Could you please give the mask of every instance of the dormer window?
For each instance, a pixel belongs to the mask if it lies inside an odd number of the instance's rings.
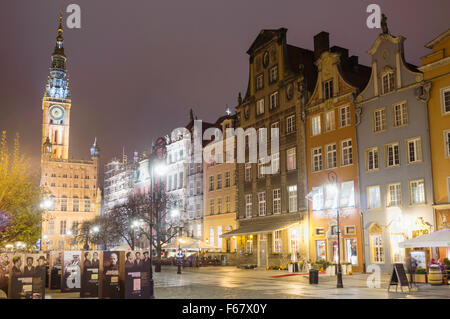
[[[395,72],[391,71],[383,74],[382,78],[382,82],[383,94],[386,94],[393,91],[394,89],[394,73]]]
[[[323,92],[324,98],[325,100],[329,99],[333,97],[333,81],[332,79],[324,82],[323,83]]]
[[[265,75],[261,74],[256,77],[256,90],[259,90],[263,88],[264,86],[264,76]]]

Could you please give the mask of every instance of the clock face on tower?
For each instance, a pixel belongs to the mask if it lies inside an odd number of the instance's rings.
[[[59,105],[54,105],[50,107],[49,111],[51,119],[56,120],[60,120],[64,118],[64,112],[65,112],[63,107]]]

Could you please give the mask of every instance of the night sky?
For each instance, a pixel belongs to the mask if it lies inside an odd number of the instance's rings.
[[[358,55],[362,64],[370,65],[368,50],[381,30],[366,28],[366,6],[371,3],[378,3],[387,16],[390,34],[406,36],[405,47],[406,61],[419,66],[421,57],[429,52],[423,45],[449,28],[450,0],[401,0],[389,1],[333,0],[295,1],[197,0],[119,1],[93,0],[49,1],[2,0],[0,4],[0,130],[7,130],[10,140],[17,131],[21,136],[23,149],[39,170],[42,113],[41,104],[57,32],[59,10],[74,2],[81,6],[81,29],[69,29],[64,25],[65,52],[67,57],[72,103],[70,141],[70,157],[89,159],[89,149],[96,135],[101,149],[101,171],[105,162],[115,156],[121,156],[123,146],[130,159],[134,150],[141,152],[150,148],[153,139],[169,133],[173,128],[187,124],[191,107],[200,120],[214,121],[224,113],[227,105],[234,109],[239,91],[245,93],[248,80],[248,61],[247,50],[261,29],[287,27],[287,43],[313,50],[313,36],[323,30],[330,32],[330,44],[348,48],[351,55]]]

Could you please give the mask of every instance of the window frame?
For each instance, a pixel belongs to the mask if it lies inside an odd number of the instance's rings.
[[[272,190],[272,204],[273,214],[280,214],[281,212],[281,189],[279,188]]]
[[[311,136],[316,136],[321,134],[321,115],[319,114],[311,117],[310,119],[311,133],[310,131]]]
[[[286,150],[286,171],[292,171],[297,169],[297,166],[296,147],[293,147]],[[293,155],[293,167],[290,167],[289,164],[289,160]]]
[[[372,210],[381,209],[383,205],[382,204],[382,198],[381,189],[380,185],[372,185],[366,187],[366,204],[367,210]],[[379,206],[372,207],[371,203],[372,203],[370,195],[370,190],[372,189],[378,189],[379,196],[378,205]]]
[[[412,164],[421,163],[423,160],[422,141],[421,137],[419,136],[420,137],[415,137],[407,139],[406,140],[406,148],[407,160],[407,164]],[[415,155],[415,160],[413,161],[409,160],[411,159],[410,149],[409,144],[410,146],[410,142],[414,142],[415,141],[419,141],[419,144],[415,143],[414,145]]]
[[[386,207],[401,207],[402,205],[402,186],[401,182],[396,182],[394,183],[390,183],[386,184]],[[399,186],[399,188],[400,189],[396,190],[397,194],[397,200],[394,205],[392,202],[392,193],[390,187],[392,186]]]
[[[440,96],[441,98],[441,108],[442,116],[445,116],[450,115],[450,103],[449,106],[448,112],[446,109],[445,100],[445,95],[448,91],[450,95],[450,86],[444,88],[443,89],[442,87]]]
[[[381,75],[381,83],[382,95],[384,95],[393,92],[395,89],[395,72],[390,70],[385,72]],[[385,77],[388,77],[387,82],[387,90],[386,92],[384,83]],[[392,84],[392,88],[391,86]]]
[[[323,158],[322,147],[316,147],[311,149],[311,171],[314,172],[319,172],[323,170]],[[317,170],[315,164],[316,164],[315,159],[317,157],[321,160],[318,160],[318,163],[320,167]],[[315,151],[320,151],[317,153],[315,153]]]
[[[340,144],[341,148],[341,167],[349,166],[354,164],[353,155],[353,143],[352,138],[347,139],[343,140],[342,140]],[[345,150],[348,150],[349,148],[350,152],[349,163],[346,163],[345,159],[344,161],[344,156]],[[349,147],[348,145],[344,147],[344,143],[351,141],[351,146]]]
[[[272,110],[278,108],[280,106],[279,99],[279,93],[280,92],[276,91],[272,93],[271,93],[269,97],[269,109]],[[275,98],[273,101],[273,97],[275,96]]]
[[[394,128],[398,128],[400,127],[407,126],[409,122],[408,105],[406,100],[392,104],[392,123]],[[397,107],[400,106],[400,120],[397,116],[396,107]],[[397,123],[400,122],[400,124]]]
[[[398,142],[391,142],[393,143],[385,144],[384,149],[385,164],[385,168],[399,167],[401,165],[400,154],[400,143]],[[393,151],[393,165],[389,165],[389,148],[392,147]],[[396,164],[395,147],[396,145],[397,147],[397,156],[398,161]]]
[[[366,172],[374,172],[379,170],[380,169],[379,160],[379,152],[378,147],[370,147],[365,150],[365,164]],[[373,166],[371,169],[370,166],[371,162],[370,161],[370,156],[372,152]]]
[[[328,132],[332,131],[336,129],[336,120],[335,111],[333,108],[333,110],[325,112],[324,115],[324,132]],[[332,114],[332,119],[331,119],[327,116],[329,115]],[[329,123],[333,123],[330,126],[329,128]]]
[[[349,104],[345,104],[347,105],[341,106],[339,108],[339,128],[344,128],[350,126],[351,126],[352,121],[351,118],[351,108]],[[343,116],[343,115],[345,115],[344,119]],[[344,111],[345,109],[345,113]],[[347,111],[348,109],[348,113]]]
[[[293,114],[286,117],[286,134],[290,134],[296,132],[296,125],[295,118],[295,114]]]
[[[263,98],[261,98],[256,101],[256,114],[257,116],[261,115],[265,113],[265,99]]]
[[[425,205],[427,202],[426,196],[425,183],[424,178],[420,178],[422,179],[409,180],[408,182],[409,204],[411,206],[416,206]],[[423,185],[423,202],[421,202],[413,203],[412,198],[413,200],[413,196],[412,189],[413,191],[411,184],[414,183],[418,183],[416,182],[421,182]],[[417,186],[419,186],[418,184]]]
[[[386,107],[380,107],[382,108],[375,109],[372,114],[372,132],[375,133],[379,133],[383,132],[387,130],[387,122]],[[380,127],[378,129],[377,127],[377,119],[378,119],[377,115],[380,111],[381,112],[380,119],[379,117],[380,125],[379,123]]]

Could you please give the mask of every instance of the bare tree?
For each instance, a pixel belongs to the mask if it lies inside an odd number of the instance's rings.
[[[74,235],[74,242],[85,245],[82,248],[86,250],[89,249],[89,244],[102,245],[103,249],[107,250],[110,245],[117,243],[120,239],[114,228],[115,224],[114,220],[109,216],[99,216],[92,220],[84,221],[80,226],[75,229],[71,229]]]
[[[156,188],[156,189],[143,195],[136,195],[135,200],[140,208],[141,223],[139,225],[139,234],[146,236],[148,240],[152,242],[152,248],[154,248],[156,252],[155,272],[161,272],[161,256],[162,246],[176,236],[178,232],[179,226],[176,220],[174,220],[170,214],[170,208],[174,206],[175,202],[173,198],[165,192],[163,187]]]

